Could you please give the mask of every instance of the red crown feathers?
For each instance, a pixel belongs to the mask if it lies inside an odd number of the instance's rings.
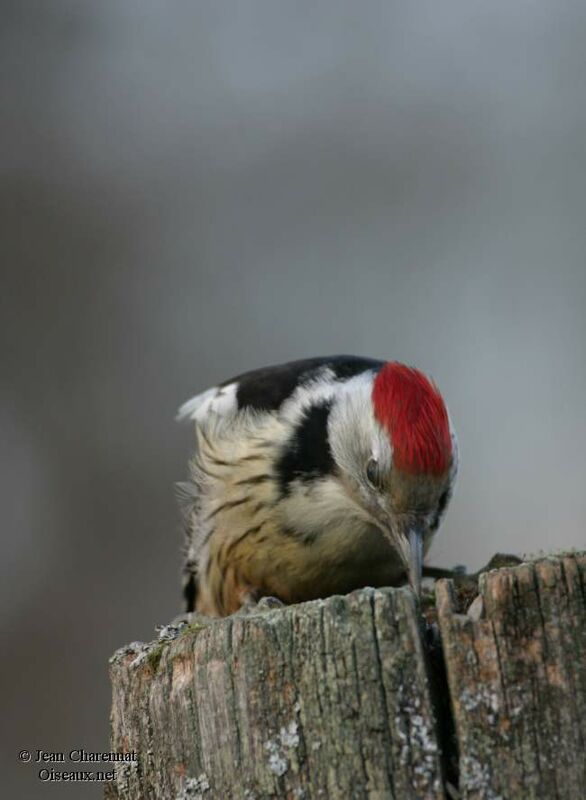
[[[422,473],[440,474],[448,468],[452,453],[452,447],[447,410],[437,387],[418,370],[396,362],[387,362],[376,376],[372,393],[372,400],[376,419],[389,433],[393,449],[393,461],[397,468],[413,474]]]

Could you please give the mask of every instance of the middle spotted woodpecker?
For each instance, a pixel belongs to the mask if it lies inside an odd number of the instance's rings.
[[[350,591],[361,586],[400,585],[408,580],[417,593],[420,589],[423,559],[442,520],[454,487],[458,464],[457,442],[446,407],[437,387],[422,373],[403,364],[351,356],[306,359],[248,372],[194,397],[180,408],[179,417],[195,421],[196,445],[188,483],[178,485],[185,508],[187,535],[184,590],[188,610],[215,617],[234,613],[239,607],[268,595],[292,603]]]

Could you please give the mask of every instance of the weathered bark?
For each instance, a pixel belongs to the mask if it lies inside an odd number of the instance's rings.
[[[540,561],[484,574],[480,579],[480,600],[476,602],[477,608],[483,605],[483,617],[477,620],[457,613],[453,587],[446,580],[439,583],[437,591],[438,612],[459,749],[461,797],[472,800],[506,798],[566,798],[572,800],[586,797],[586,554]]]
[[[350,595],[196,625],[151,645],[130,645],[112,658],[112,750],[139,753],[137,766],[117,764],[117,780],[107,787],[106,797],[119,800],[146,798],[179,799],[350,798],[456,798],[450,764],[459,762],[462,798],[586,798],[584,747],[586,712],[586,619],[584,591],[586,556],[568,556],[496,571],[480,577],[486,618],[478,618],[480,600],[475,602],[470,616],[458,614],[452,583],[441,581],[436,592],[448,679],[446,683],[441,655],[425,644],[432,639],[410,589],[361,590]],[[448,686],[455,719],[460,758],[455,757]]]
[[[255,615],[229,618],[181,635],[154,658],[151,653],[133,668],[133,652],[112,663],[114,693],[112,715],[114,748],[134,749],[143,755],[139,770],[128,772],[128,790],[118,784],[113,796],[176,798],[189,777],[209,786],[209,797],[225,798],[304,797],[342,798],[359,797],[442,797],[440,765],[418,614],[412,593],[407,589],[378,591],[370,590]]]

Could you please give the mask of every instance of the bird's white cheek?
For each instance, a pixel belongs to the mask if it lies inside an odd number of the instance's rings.
[[[285,523],[297,530],[307,533],[314,533],[329,527],[339,526],[352,519],[360,518],[367,522],[367,515],[362,512],[360,507],[344,487],[336,480],[330,478],[318,481],[308,487],[299,481],[292,484],[289,497],[281,502],[280,509]]]
[[[381,520],[390,525],[392,521],[392,510],[390,500],[386,495],[381,494],[377,494],[375,498],[377,513]]]
[[[372,522],[386,535],[388,535],[392,524],[392,518],[387,501],[383,496],[363,488],[360,489],[360,504]]]
[[[368,488],[360,484],[357,488],[357,495],[360,504],[368,514],[372,516],[374,520],[378,522],[378,520],[382,512],[378,495]]]

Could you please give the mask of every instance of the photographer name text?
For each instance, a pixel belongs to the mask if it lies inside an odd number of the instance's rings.
[[[67,760],[76,763],[124,762],[136,762],[138,758],[136,751],[130,751],[125,753],[115,752],[89,752],[83,749],[75,749],[71,750],[67,753],[63,752],[54,752],[37,749],[34,760],[38,763],[63,763]]]

